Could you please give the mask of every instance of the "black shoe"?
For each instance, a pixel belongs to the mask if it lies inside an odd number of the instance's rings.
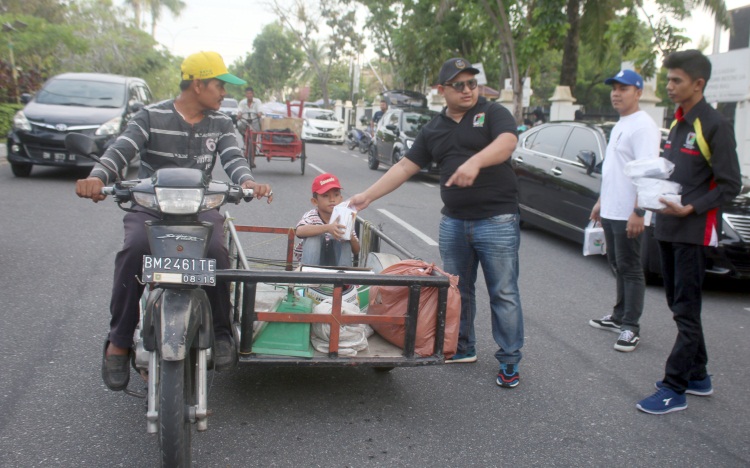
[[[128,387],[130,375],[130,361],[132,350],[126,355],[115,355],[107,356],[106,352],[109,344],[109,340],[105,340],[102,362],[102,377],[105,384],[110,390],[117,391],[121,391]]]
[[[224,336],[216,337],[214,345],[214,355],[213,359],[214,363],[214,369],[218,371],[222,371],[231,369],[236,365],[237,359],[236,347],[232,338]]]
[[[612,315],[607,315],[599,319],[593,319],[589,321],[589,325],[595,328],[612,331],[617,333],[621,333],[621,325],[613,321]]]

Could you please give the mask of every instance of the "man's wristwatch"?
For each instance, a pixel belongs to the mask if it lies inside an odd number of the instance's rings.
[[[644,217],[646,213],[646,210],[639,208],[635,208],[633,211],[636,215],[640,217]]]

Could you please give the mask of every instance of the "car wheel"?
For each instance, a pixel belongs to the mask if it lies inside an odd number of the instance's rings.
[[[372,145],[368,154],[368,165],[369,169],[373,170],[377,170],[379,166],[379,162],[377,158],[377,149],[373,146]]]
[[[10,162],[12,173],[17,177],[28,177],[32,171],[33,165],[31,164],[19,164]]]
[[[402,151],[401,149],[397,149],[393,151],[392,160],[392,164],[394,165],[398,163],[403,157]]]

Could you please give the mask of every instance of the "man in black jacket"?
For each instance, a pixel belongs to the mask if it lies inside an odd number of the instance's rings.
[[[741,178],[733,128],[729,122],[706,102],[703,93],[711,72],[711,63],[699,50],[688,50],[670,54],[663,63],[667,70],[667,91],[670,99],[679,106],[662,155],[676,165],[670,180],[679,183],[683,186],[681,204],[661,200],[667,206],[656,214],[655,236],[659,243],[667,302],[674,315],[678,331],[678,336],[666,364],[664,380],[656,382],[657,393],[637,403],[638,410],[653,414],[663,414],[688,408],[685,393],[702,396],[710,395],[713,391],[710,376],[706,371],[707,355],[701,321],[701,290],[706,267],[705,246],[717,246],[721,220],[720,205],[738,196],[741,188]]]

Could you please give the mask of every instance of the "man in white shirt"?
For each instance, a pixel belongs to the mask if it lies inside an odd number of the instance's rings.
[[[241,134],[244,134],[247,127],[247,122],[254,131],[260,131],[260,119],[262,116],[261,108],[262,102],[259,100],[254,98],[254,92],[252,87],[247,87],[245,90],[245,98],[240,101],[238,105],[238,128]]]
[[[600,198],[592,210],[590,218],[601,223],[604,230],[607,248],[607,258],[616,275],[617,291],[616,301],[612,313],[599,319],[589,320],[591,327],[618,332],[619,337],[614,347],[617,351],[628,352],[633,351],[639,343],[639,320],[642,314],[645,294],[645,282],[640,259],[641,235],[644,230],[645,210],[638,208],[636,187],[624,172],[625,164],[633,160],[659,157],[661,137],[660,130],[650,116],[639,108],[639,100],[642,94],[643,80],[639,74],[631,70],[622,70],[615,76],[606,80],[605,84],[612,85],[611,103],[621,117],[611,132],[602,169],[602,180]]]

